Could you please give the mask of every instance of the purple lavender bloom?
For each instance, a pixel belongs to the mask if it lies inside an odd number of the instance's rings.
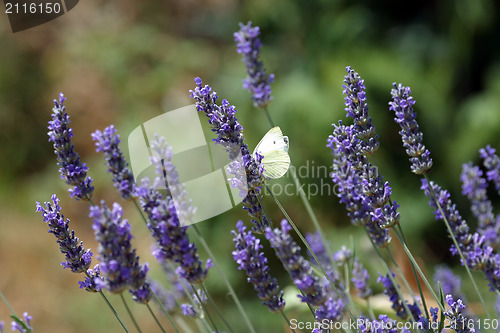
[[[3,330],[5,325],[4,321],[0,321],[0,333],[4,331]]]
[[[322,323],[325,319],[329,322],[337,322],[341,321],[343,314],[344,304],[343,300],[335,297],[329,297],[325,302],[325,304],[320,306],[315,312],[315,318],[318,323]]]
[[[101,201],[101,206],[91,206],[89,216],[94,219],[93,227],[98,244],[98,250],[100,257],[100,270],[105,278],[105,288],[112,293],[120,293],[129,288],[135,301],[146,304],[151,297],[149,290],[149,286],[146,281],[146,276],[149,269],[148,264],[141,266],[135,248],[133,250],[130,242],[132,238],[130,225],[127,220],[122,218],[123,212],[122,208],[118,203],[114,203],[111,211],[106,205],[104,201]]]
[[[189,304],[185,303],[180,305],[181,309],[183,315],[187,317],[197,318],[200,314],[195,308],[192,304]]]
[[[449,294],[457,296],[461,296],[461,278],[453,273],[452,270],[445,265],[440,265],[436,267],[436,269],[433,278],[436,286],[440,284],[444,294]]]
[[[172,293],[168,291],[159,283],[155,281],[149,281],[150,286],[155,295],[157,296],[161,303],[161,304],[165,309],[168,313],[174,313],[177,308],[177,304],[176,299],[177,299]]]
[[[70,268],[72,272],[77,273],[85,272],[90,266],[93,254],[89,249],[86,250],[83,246],[83,242],[79,240],[79,238],[75,236],[74,231],[69,228],[69,219],[65,220],[64,215],[61,214],[61,208],[59,205],[59,200],[54,193],[51,198],[53,203],[47,202],[44,203],[46,209],[38,202],[36,202],[36,212],[42,212],[43,220],[48,224],[49,228],[48,232],[53,234],[57,239],[61,252],[64,254],[67,261],[60,263],[65,268]]]
[[[314,273],[310,263],[304,257],[300,255],[300,248],[289,234],[291,227],[286,220],[282,220],[281,225],[281,229],[278,228],[272,229],[268,227],[265,231],[265,235],[274,250],[288,272],[294,283],[303,294],[298,296],[303,302],[308,303],[313,306],[319,306],[324,305],[326,298],[325,292],[320,283],[319,279]]]
[[[487,179],[495,184],[496,189],[500,195],[500,157],[496,154],[496,150],[489,145],[484,148],[480,149],[480,156],[483,160],[483,164],[487,171]]]
[[[366,97],[364,81],[350,66],[346,67],[347,74],[344,79],[343,92],[346,96],[345,101],[347,116],[353,118],[355,130],[360,142],[364,154],[373,154],[378,149],[380,145],[372,119],[368,112],[368,105],[366,101]]]
[[[323,241],[319,232],[317,231],[314,233],[308,233],[305,235],[305,239],[320,262],[322,266],[326,269],[332,267],[332,263],[327,249],[326,249]],[[309,251],[309,260],[316,265],[316,261]],[[329,242],[327,242],[327,246],[331,246]]]
[[[411,167],[411,171],[416,174],[424,174],[428,173],[433,163],[430,157],[430,153],[423,144],[423,135],[416,120],[417,115],[412,108],[416,101],[410,96],[411,92],[410,87],[406,87],[400,84],[393,83],[394,89],[391,90],[391,94],[393,99],[389,104],[389,109],[395,112],[396,117],[393,119],[400,125],[401,129],[400,134],[403,142],[403,146],[406,148],[406,152],[410,157]]]
[[[388,296],[392,304],[392,309],[394,309],[398,317],[405,320],[409,317],[409,315],[404,307],[403,302],[398,293],[396,288],[393,283],[388,274],[384,276],[379,273],[379,277],[376,281],[382,283],[384,287],[384,294]],[[392,277],[395,277],[395,275],[391,270]]]
[[[26,312],[23,313],[23,319],[25,319],[20,321],[22,322],[18,322],[17,320],[11,322],[12,331],[16,331],[16,330],[21,333],[28,333],[32,332],[33,328],[31,325],[32,316],[31,316]]]
[[[231,180],[232,186],[245,182],[238,178],[238,162],[234,160],[241,154],[244,170],[246,171],[246,188],[239,188],[241,192],[245,197],[242,202],[245,209],[248,213],[254,226],[253,231],[259,233],[263,233],[265,228],[272,225],[271,221],[265,216],[263,207],[260,203],[261,189],[264,179],[262,174],[264,170],[263,164],[261,163],[262,157],[258,153],[255,159],[250,152],[248,146],[244,143],[243,128],[234,115],[238,111],[227,100],[223,100],[220,107],[216,104],[217,94],[213,92],[211,87],[206,84],[203,88],[201,79],[197,77],[195,80],[197,86],[194,90],[190,90],[191,98],[195,99],[197,110],[204,112],[209,119],[213,132],[217,133],[217,138],[213,141],[224,146],[229,154],[229,159],[234,162],[230,165],[228,172],[236,176]]]
[[[485,237],[485,243],[495,249],[500,246],[500,219],[494,217],[492,204],[487,195],[487,182],[483,177],[483,173],[478,166],[473,166],[471,162],[462,166],[462,172],[460,178],[462,182],[462,194],[467,196],[471,203],[471,210],[473,214],[478,220],[478,226],[477,231],[480,235]]]
[[[211,266],[211,260],[207,260],[205,268],[202,267],[202,262],[199,258],[195,244],[190,242],[186,226],[181,226],[173,200],[169,195],[165,196],[159,192],[156,188],[151,188],[148,180],[144,179],[141,187],[136,188],[136,196],[140,198],[141,205],[144,211],[149,216],[148,227],[155,242],[159,250],[154,252],[158,261],[176,262],[179,266],[177,272],[181,278],[185,279],[190,283],[194,284],[201,283],[205,280],[208,270]]]
[[[207,297],[205,293],[201,290],[199,288],[195,294],[194,292],[191,298],[193,299],[193,304],[181,304],[180,308],[184,316],[198,318],[196,317],[200,317],[203,313],[203,307],[199,300],[204,304],[207,302]]]
[[[470,327],[469,323],[469,319],[462,314],[462,309],[463,311],[466,307],[460,298],[455,301],[451,295],[446,295],[445,299],[447,304],[449,308],[442,314],[448,319],[451,324],[453,330],[458,333],[474,333],[476,332],[474,328]]]
[[[485,244],[485,237],[481,236],[477,233],[473,234],[469,233],[469,227],[466,221],[462,218],[451,200],[448,191],[444,190],[438,185],[432,182],[428,183],[426,179],[422,179],[422,188],[429,199],[430,197],[429,205],[435,209],[436,220],[442,219],[446,219],[450,225],[451,230],[457,241],[461,251],[465,259],[465,263],[461,260],[463,266],[465,264],[474,270],[482,270],[485,274],[490,283],[491,290],[500,290],[500,254],[493,254],[493,248]],[[453,255],[457,255],[458,251],[453,244],[449,250]],[[442,208],[443,214],[441,213]]]
[[[79,281],[80,289],[85,289],[86,291],[93,292],[95,293],[100,291],[102,287],[106,285],[105,282],[104,278],[101,274],[100,271],[100,267],[98,263],[97,265],[95,265],[93,269],[88,268],[87,273],[88,276],[83,280],[85,281]]]
[[[246,64],[247,78],[243,80],[243,88],[248,90],[251,93],[254,106],[261,108],[266,108],[272,100],[270,83],[274,82],[274,74],[266,75],[264,65],[259,59],[261,43],[258,37],[260,34],[260,30],[258,26],[252,28],[252,23],[248,22],[246,25],[239,23],[240,31],[234,33],[234,39],[237,45],[237,52],[242,54],[244,63]]]
[[[59,101],[54,100],[54,105],[52,116],[52,121],[49,121],[48,131],[49,141],[53,142],[54,152],[57,157],[61,179],[65,179],[67,184],[75,187],[70,190],[70,196],[82,200],[89,200],[92,196],[94,188],[91,184],[93,179],[87,176],[88,168],[85,163],[81,162],[79,154],[74,151],[74,146],[71,140],[73,136],[72,129],[68,126],[70,122],[69,117],[65,110],[65,106],[63,104],[66,99],[61,92],[59,96]]]
[[[95,142],[96,150],[98,152],[103,152],[108,170],[113,176],[114,185],[120,192],[123,199],[127,200],[133,198],[133,189],[135,185],[134,177],[128,166],[128,163],[124,157],[122,152],[119,146],[120,140],[116,130],[112,124],[111,126],[106,127],[103,132],[97,130],[91,134],[92,138]]]
[[[267,265],[268,260],[264,255],[262,251],[263,247],[258,239],[253,235],[251,231],[246,232],[246,228],[242,221],[238,221],[236,225],[238,232],[234,231],[231,232],[234,237],[233,240],[235,244],[236,250],[232,252],[234,259],[238,265],[238,269],[246,271],[247,277],[247,281],[254,285],[254,289],[258,292],[258,296],[269,309],[273,312],[282,312],[286,304],[283,298],[283,293],[280,289],[276,279],[271,277],[269,273],[269,268]]]
[[[352,271],[352,276],[351,280],[356,288],[358,289],[358,296],[361,298],[366,298],[372,295],[372,291],[368,284],[370,276],[366,270],[358,259],[359,258],[354,258],[353,266]]]
[[[399,222],[399,215],[396,202],[390,203],[391,188],[387,182],[383,184],[376,168],[371,165],[363,153],[361,141],[356,135],[355,126],[344,126],[340,120],[339,126],[335,125],[333,135],[329,136],[327,146],[332,149],[333,161],[332,181],[337,184],[337,195],[345,205],[352,223],[356,225],[364,225],[375,244],[382,247],[387,246],[391,239],[387,228]]]

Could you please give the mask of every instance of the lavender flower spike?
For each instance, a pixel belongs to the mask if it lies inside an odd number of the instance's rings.
[[[74,151],[74,146],[71,140],[73,136],[72,130],[68,125],[70,122],[68,114],[65,111],[65,107],[63,104],[66,99],[61,92],[59,96],[59,101],[54,100],[54,105],[52,116],[52,121],[49,121],[48,131],[49,141],[53,142],[54,151],[57,157],[58,163],[60,167],[61,179],[65,179],[67,184],[74,186],[70,191],[70,196],[82,200],[89,200],[93,193],[94,188],[91,184],[93,179],[87,176],[88,168],[85,163],[81,162],[79,154]]]
[[[357,257],[354,259],[352,271],[352,276],[351,280],[358,291],[358,296],[365,299],[372,295],[372,291],[368,284],[370,277],[367,271]]]
[[[348,74],[344,78],[343,93],[346,94],[345,101],[347,116],[354,118],[354,124],[358,137],[361,141],[362,149],[365,154],[372,154],[378,149],[380,145],[372,119],[368,112],[368,105],[366,101],[366,97],[364,81],[350,66],[346,66],[346,70]]]
[[[265,216],[263,207],[260,203],[261,189],[264,179],[262,174],[264,170],[262,163],[261,165],[262,156],[253,157],[249,150],[248,146],[244,143],[243,128],[234,115],[238,111],[227,100],[223,100],[220,107],[216,104],[217,94],[213,92],[211,87],[207,85],[203,86],[200,78],[195,78],[195,82],[197,86],[194,90],[190,90],[191,94],[191,98],[195,99],[197,110],[204,112],[209,119],[213,132],[217,133],[217,138],[213,141],[224,146],[229,155],[229,159],[233,161],[228,168],[228,172],[235,176],[231,181],[232,185],[240,189],[240,195],[244,196],[243,203],[244,208],[248,213],[254,226],[253,231],[259,233],[264,233],[265,228],[271,225],[271,221]],[[238,171],[240,166],[237,158],[240,154],[245,173],[246,179],[241,179]],[[237,186],[242,183],[246,183],[247,187],[243,188]]]
[[[282,220],[281,225],[281,229],[278,228],[272,229],[268,227],[265,231],[265,235],[274,250],[288,272],[294,283],[303,294],[298,296],[302,301],[313,306],[320,306],[325,304],[326,299],[326,295],[320,283],[319,279],[314,273],[310,263],[300,253],[300,248],[289,234],[291,227],[286,220]]]
[[[422,179],[422,188],[429,199],[430,197],[429,205],[435,209],[436,220],[441,219],[445,219],[449,222],[451,230],[465,259],[462,264],[467,266],[474,270],[482,270],[485,274],[490,283],[491,290],[500,290],[500,255],[493,252],[493,248],[485,244],[485,238],[477,233],[473,234],[469,234],[469,227],[466,221],[460,215],[455,206],[450,199],[450,194],[438,185],[432,182],[428,183],[426,179]],[[457,249],[453,244],[449,251],[454,255],[459,254]],[[441,208],[439,210],[438,203]]]
[[[240,23],[240,30],[234,33],[234,39],[237,45],[237,52],[242,54],[244,63],[246,64],[247,78],[243,80],[243,88],[248,90],[251,93],[254,106],[265,109],[272,100],[270,83],[274,82],[274,74],[266,75],[264,65],[259,59],[261,43],[258,37],[260,35],[260,31],[259,27],[252,27],[252,23],[249,22],[245,25]]]
[[[123,199],[127,200],[133,198],[133,194],[135,183],[133,175],[128,166],[128,163],[124,157],[119,145],[120,141],[119,136],[116,132],[116,130],[112,124],[111,126],[106,127],[103,132],[97,130],[91,134],[92,138],[95,142],[96,150],[98,152],[103,152],[108,168],[108,172],[112,173],[114,185],[120,192]]]
[[[91,206],[89,216],[94,219],[93,227],[98,244],[98,249],[101,263],[100,269],[105,278],[104,287],[112,293],[119,293],[128,288],[132,294],[135,301],[146,304],[151,297],[149,286],[146,281],[146,274],[149,269],[148,264],[141,266],[136,251],[132,247],[130,242],[132,238],[130,225],[126,219],[122,219],[123,212],[122,208],[118,203],[114,203],[111,211],[106,205],[104,201],[101,201],[101,206]]]
[[[427,174],[432,166],[432,160],[430,157],[430,153],[423,144],[423,135],[416,120],[416,112],[412,109],[415,102],[410,95],[411,89],[400,84],[393,83],[394,89],[391,90],[391,94],[393,99],[389,104],[389,109],[395,112],[396,117],[393,119],[400,125],[401,129],[400,134],[403,142],[403,146],[406,148],[406,152],[410,157],[411,167],[411,171],[416,174]]]
[[[236,225],[238,232],[232,231],[234,237],[233,240],[235,244],[236,250],[232,252],[234,259],[239,266],[238,270],[245,270],[247,277],[247,281],[253,284],[254,288],[258,293],[258,296],[269,309],[273,312],[282,312],[286,304],[283,298],[283,291],[281,291],[275,278],[272,278],[269,273],[269,268],[267,265],[267,259],[261,251],[263,247],[258,239],[253,235],[251,231],[246,232],[246,228],[242,221],[238,221]]]
[[[197,249],[194,243],[190,242],[187,232],[187,226],[181,226],[178,216],[176,208],[172,199],[169,195],[165,196],[154,187],[151,188],[148,178],[144,178],[141,186],[136,188],[136,196],[140,198],[141,205],[144,211],[148,216],[148,228],[159,249],[154,253],[158,261],[176,262],[179,266],[176,271],[180,277],[186,279],[189,283],[196,284],[202,283],[206,278],[209,269],[212,265],[210,260],[207,260],[205,268],[202,267],[202,263],[198,256]]]
[[[471,162],[462,166],[462,172],[460,178],[462,182],[462,194],[467,196],[471,203],[471,211],[478,221],[478,226],[477,230],[480,235],[485,237],[485,243],[495,249],[500,246],[500,219],[494,217],[492,204],[487,195],[487,183],[485,178],[484,180],[482,170],[477,166],[473,166]]]
[[[86,250],[83,246],[83,242],[81,241],[75,236],[74,231],[69,228],[69,219],[65,220],[64,215],[61,214],[61,208],[59,205],[59,200],[54,193],[51,198],[53,203],[47,202],[44,203],[45,208],[38,202],[36,202],[36,212],[42,212],[43,220],[48,224],[49,228],[48,232],[53,234],[57,239],[61,252],[65,255],[66,261],[62,263],[63,268],[70,268],[72,272],[77,273],[85,272],[90,266],[93,254],[89,249]]]

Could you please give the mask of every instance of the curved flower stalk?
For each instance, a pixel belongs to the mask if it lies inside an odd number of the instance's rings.
[[[258,296],[269,309],[271,312],[282,312],[285,306],[285,302],[283,298],[283,292],[280,288],[275,278],[272,278],[269,273],[269,268],[267,264],[267,260],[262,251],[263,247],[258,239],[253,235],[251,231],[247,231],[241,220],[236,223],[237,231],[231,231],[236,250],[232,252],[233,258],[238,265],[238,269],[246,271],[247,277],[247,281],[253,285],[258,294]]]
[[[489,281],[489,284],[492,290],[500,291],[500,255],[494,253],[492,247],[485,245],[485,238],[477,233],[471,234],[467,222],[463,220],[450,198],[448,191],[444,190],[438,185],[432,182],[428,183],[426,179],[422,179],[422,185],[421,189],[424,190],[426,196],[430,198],[429,205],[435,209],[436,220],[441,220],[446,219],[449,223],[453,235],[456,239],[465,260],[462,264],[467,266],[474,270],[479,270],[483,271]],[[453,244],[449,250],[454,255],[458,254],[457,248]],[[442,212],[438,207],[438,203],[442,210]]]
[[[410,158],[411,166],[411,171],[416,174],[427,174],[432,166],[432,161],[429,151],[422,142],[423,140],[423,135],[416,120],[417,115],[413,108],[415,101],[410,95],[411,91],[410,87],[406,87],[401,84],[397,85],[393,83],[394,89],[391,90],[391,94],[393,99],[389,104],[389,109],[395,112],[396,117],[393,119],[400,125],[401,129],[400,133],[407,154]]]
[[[347,74],[344,79],[343,92],[346,96],[345,101],[347,116],[354,118],[354,128],[357,136],[360,140],[361,149],[364,154],[371,155],[379,148],[380,144],[378,140],[378,136],[372,119],[368,112],[368,105],[366,99],[364,80],[349,66],[346,67]]]
[[[391,189],[387,181],[383,184],[376,168],[369,163],[363,153],[361,141],[357,136],[355,126],[345,126],[340,120],[338,125],[334,125],[334,134],[329,136],[327,146],[332,149],[333,161],[333,171],[331,175],[333,181],[337,186],[337,195],[345,206],[354,225],[363,225],[376,245],[383,247],[387,246],[391,239],[387,228],[399,222],[399,215],[396,202],[390,202]]]
[[[92,139],[95,141],[96,151],[103,153],[108,167],[108,172],[113,175],[113,182],[115,187],[120,193],[123,199],[127,200],[129,199],[133,199],[133,195],[135,183],[133,175],[128,166],[128,163],[124,157],[119,145],[121,141],[120,140],[114,125],[110,125],[103,130],[102,132],[98,130],[91,134]]]
[[[467,196],[471,203],[471,211],[478,221],[478,225],[477,232],[485,238],[485,244],[492,247],[493,249],[497,249],[500,245],[500,216],[494,217],[492,204],[487,195],[487,184],[486,179],[483,178],[483,173],[478,166],[473,166],[471,162],[462,166],[462,172],[460,178],[462,182],[462,194]]]
[[[252,96],[253,103],[255,107],[266,108],[273,99],[270,85],[274,80],[274,74],[266,75],[263,62],[259,60],[261,44],[259,37],[260,33],[260,28],[257,26],[252,28],[252,22],[250,21],[245,25],[239,22],[240,30],[234,33],[234,40],[237,46],[237,52],[243,56],[243,61],[246,66],[247,78],[243,80],[243,88],[248,90]]]
[[[101,287],[106,289],[113,293],[120,293],[129,288],[133,298],[137,303],[147,304],[152,296],[146,278],[149,267],[147,263],[141,267],[135,248],[133,250],[130,242],[132,238],[130,225],[127,220],[122,218],[123,212],[122,208],[118,203],[114,203],[111,211],[107,206],[104,201],[101,201],[101,206],[91,206],[89,216],[94,219],[93,227],[98,244],[98,250],[101,263],[100,269],[105,278],[105,281],[95,281],[103,284]]]
[[[45,209],[39,202],[36,202],[36,211],[42,213],[43,219],[49,226],[49,233],[52,233],[56,238],[60,248],[60,250],[65,256],[66,260],[60,264],[65,268],[69,268],[74,273],[84,273],[88,271],[91,264],[93,254],[89,249],[85,249],[82,242],[75,235],[74,231],[69,228],[70,219],[65,219],[63,214],[61,214],[61,208],[59,204],[60,199],[54,194],[51,196],[52,202],[44,202]],[[80,282],[80,288],[86,288],[87,291],[98,292],[100,288],[84,282]]]
[[[68,126],[70,122],[68,115],[63,104],[66,99],[61,92],[59,96],[59,101],[54,100],[55,107],[52,110],[52,121],[49,121],[48,131],[49,141],[53,142],[54,152],[57,157],[61,179],[65,179],[66,183],[74,187],[69,190],[70,196],[78,200],[90,200],[92,196],[94,189],[92,185],[92,178],[87,176],[88,168],[86,164],[80,161],[80,157],[78,153],[74,151],[74,146],[71,139],[73,136],[72,129]]]
[[[229,104],[228,100],[223,100],[220,107],[216,104],[217,96],[216,92],[213,92],[211,87],[207,85],[203,86],[200,78],[195,79],[196,86],[194,90],[190,90],[191,98],[195,99],[197,110],[204,112],[213,128],[212,131],[216,133],[218,137],[213,141],[224,146],[229,154],[229,158],[232,162],[228,169],[229,173],[235,176],[231,180],[232,186],[240,189],[240,195],[244,196],[243,203],[244,208],[248,213],[254,226],[253,231],[259,233],[263,233],[266,227],[271,226],[271,221],[265,216],[263,207],[260,202],[261,193],[261,189],[264,179],[262,174],[264,170],[261,163],[262,157],[258,153],[256,158],[253,157],[248,147],[244,142],[243,132],[243,128],[234,115],[237,111],[234,106]],[[245,175],[241,175],[238,171],[243,167],[245,171]],[[242,165],[235,159],[239,156],[241,156]],[[247,184],[243,188],[241,184]],[[241,176],[246,177],[242,179]]]

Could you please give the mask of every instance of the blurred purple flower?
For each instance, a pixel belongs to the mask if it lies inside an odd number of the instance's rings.
[[[496,189],[500,195],[500,157],[496,154],[496,150],[489,145],[484,148],[480,149],[480,156],[483,160],[483,164],[487,171],[487,179],[495,184]]]
[[[22,323],[20,323],[16,321],[12,321],[11,323],[12,331],[16,330],[21,333],[28,333],[32,332],[33,328],[31,325],[32,316],[31,316],[26,312],[23,313],[23,318]]]
[[[243,55],[243,62],[246,64],[247,78],[243,80],[243,88],[248,90],[251,93],[254,106],[265,109],[272,100],[270,83],[274,82],[274,74],[266,75],[263,62],[259,60],[261,43],[258,37],[260,34],[260,28],[257,26],[252,28],[252,23],[249,22],[245,25],[239,22],[240,30],[234,33],[234,39],[237,45],[237,52]]]

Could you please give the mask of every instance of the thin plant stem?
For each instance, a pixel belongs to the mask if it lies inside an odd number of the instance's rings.
[[[120,297],[128,314],[139,333],[143,333],[142,332],[135,319],[135,318],[132,313],[123,295],[123,291],[121,294],[120,292]]]
[[[215,332],[219,332],[216,325],[211,316],[205,304],[202,300],[198,292],[198,291],[193,284],[191,284],[191,288],[193,289],[194,294],[203,310],[211,324]]]
[[[168,312],[165,308],[163,304],[156,294],[152,291],[151,287],[149,287],[149,288],[158,304],[159,304],[161,310],[165,315],[168,319],[173,328],[175,329],[176,333],[180,333],[180,332],[172,318]]]
[[[176,319],[176,320],[181,328],[183,329],[183,332],[190,333],[194,333],[193,331],[187,324],[182,316],[178,316],[177,314]]]
[[[120,323],[124,330],[128,333],[130,332],[116,311],[107,298],[101,290],[99,293],[103,298],[105,302],[111,310],[117,319]]]
[[[368,298],[367,296],[366,301],[368,312],[369,314],[372,319],[375,319],[375,315],[369,299],[369,296]]]
[[[203,282],[202,284],[200,284],[201,289],[204,291],[207,297],[209,302],[210,302],[221,319],[229,330],[230,332],[234,332],[230,325],[229,324],[226,320],[222,313],[213,299],[209,293],[207,289],[204,284]]]
[[[264,111],[265,113],[269,123],[272,126],[270,127],[275,127],[274,122],[273,122],[269,112],[266,106],[264,109]]]
[[[334,284],[330,277],[312,249],[302,234],[298,229],[295,224],[286,211],[277,198],[272,192],[266,185],[266,187],[280,209],[284,215],[303,243],[309,251],[317,263],[325,277],[326,277],[330,284],[330,285],[338,297],[341,298],[341,295],[337,288]],[[354,322],[355,318],[348,306],[344,303],[344,307]]]
[[[432,197],[438,208],[447,228],[449,234],[457,250],[469,277],[479,298],[482,305],[488,317],[490,316],[488,309],[486,306],[482,296],[467,264],[464,256],[456,238],[447,219],[434,191],[433,187],[429,186]],[[430,181],[427,175],[424,176],[429,185],[431,181]]]
[[[227,278],[223,272],[214,255],[207,244],[196,225],[193,224],[192,227],[205,250],[208,254],[211,259],[214,266],[217,270],[221,276],[225,284],[226,285],[231,296],[250,331],[252,333],[256,333],[255,329],[254,329],[252,324],[240,302],[235,292]]]
[[[349,304],[351,304],[353,311],[356,315],[358,318],[359,314],[359,311],[354,303],[351,295],[350,294],[350,289],[349,270],[349,266],[347,263],[344,265],[345,285],[345,293],[347,297]]]
[[[150,313],[159,327],[163,333],[166,333],[158,319],[154,313],[149,305],[150,304],[146,304],[147,307]]]
[[[6,304],[10,311],[14,316],[18,317],[15,311],[10,304],[0,289],[0,296],[5,304]]]
[[[280,313],[284,319],[290,329],[293,333],[296,333],[294,329],[291,328],[291,324],[289,320],[285,314],[283,310],[281,311],[280,312]]]

